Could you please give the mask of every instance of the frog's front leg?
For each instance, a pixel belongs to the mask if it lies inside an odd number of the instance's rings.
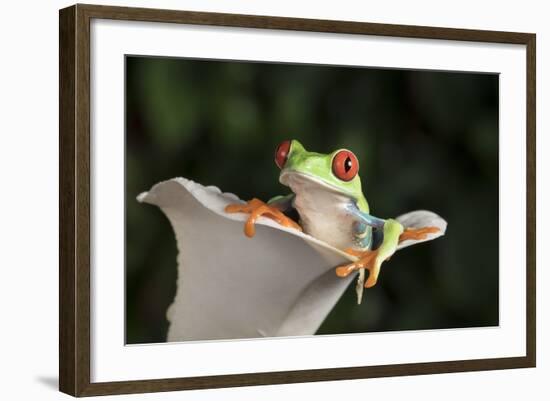
[[[376,250],[364,250],[348,249],[345,251],[358,258],[358,260],[349,264],[337,267],[336,274],[341,277],[345,277],[357,270],[361,269],[365,269],[369,270],[369,275],[364,285],[365,288],[370,288],[376,284],[380,271],[382,263],[394,254],[399,243],[399,239],[404,229],[400,223],[393,219],[389,219],[384,221],[382,228],[384,237],[382,244]]]
[[[256,221],[261,215],[272,219],[276,221],[281,225],[299,230],[301,232],[301,227],[294,221],[285,215],[283,212],[291,208],[294,195],[292,194],[284,197],[280,196],[272,199],[267,203],[255,198],[244,204],[230,204],[225,207],[225,211],[228,213],[246,213],[250,214],[245,224],[244,231],[246,236],[251,237],[255,236],[255,225]]]

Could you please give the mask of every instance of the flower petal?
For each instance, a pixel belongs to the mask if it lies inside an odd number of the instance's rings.
[[[225,206],[236,201],[235,197],[184,179],[174,179],[155,185],[150,192],[139,195],[138,200],[159,206],[169,219],[175,232],[179,251],[177,289],[175,298],[167,313],[170,324],[167,341],[230,339],[285,335],[310,335],[314,333],[341,296],[353,277],[343,280],[334,274],[333,267],[351,260],[348,255],[298,231],[281,227],[269,219],[260,219],[254,239],[247,238],[243,233],[243,223],[246,219],[245,215],[224,213]]]

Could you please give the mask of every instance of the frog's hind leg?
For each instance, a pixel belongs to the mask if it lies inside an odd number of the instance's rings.
[[[403,233],[399,236],[399,243],[407,240],[422,240],[426,239],[428,234],[432,234],[440,231],[439,227],[429,226],[427,227],[417,228],[413,228],[409,227],[404,229]]]
[[[340,266],[336,268],[336,276],[343,277],[349,276],[354,270],[359,272],[356,285],[357,304],[361,304],[363,295],[364,289],[372,287],[376,284],[380,270],[381,263],[377,260],[378,250],[364,250],[362,251],[348,248],[345,251],[350,254],[359,258],[358,260],[349,264]],[[369,270],[369,274],[367,279],[365,282],[365,270]]]
[[[390,258],[397,249],[398,239],[403,232],[403,228],[400,223],[392,219],[388,219],[384,224],[382,242],[376,249],[348,249],[345,251],[359,259],[354,262],[340,266],[336,268],[336,274],[340,277],[346,277],[354,271],[361,269],[365,269],[369,270],[369,275],[364,285],[365,288],[373,287],[377,282],[382,263]]]
[[[344,265],[340,266],[336,268],[336,272],[337,276],[342,277],[346,277],[353,272],[360,269],[367,268],[368,265],[375,256],[375,251],[365,250],[364,251],[351,248],[348,248],[344,250],[347,253],[358,258],[358,260],[354,262]]]

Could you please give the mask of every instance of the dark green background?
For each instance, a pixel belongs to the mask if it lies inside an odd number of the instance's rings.
[[[307,149],[325,153],[341,147],[352,149],[360,160],[363,188],[374,215],[386,218],[417,209],[433,210],[449,222],[447,235],[435,241],[404,249],[384,264],[378,284],[365,292],[363,304],[357,307],[354,286],[350,287],[319,330],[319,334],[465,327],[498,325],[498,76],[486,74],[374,69],[309,65],[253,63],[138,57],[126,57],[127,144],[126,153],[126,280],[127,343],[164,342],[168,325],[164,314],[175,293],[177,249],[171,225],[157,207],[136,203],[136,196],[157,182],[178,176],[184,176],[205,185],[215,185],[244,199],[255,197],[266,200],[275,195],[289,192],[278,181],[278,169],[272,160],[277,143],[288,138],[299,139]]]

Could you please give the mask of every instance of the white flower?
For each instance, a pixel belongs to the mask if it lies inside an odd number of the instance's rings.
[[[251,239],[243,235],[243,224],[248,217],[243,214],[229,214],[224,211],[226,205],[241,201],[233,194],[223,193],[216,187],[206,187],[185,178],[177,178],[154,185],[151,190],[138,196],[139,201],[158,206],[169,219],[175,233],[179,251],[177,289],[175,298],[166,315],[170,323],[167,341],[202,340],[308,335],[313,335],[356,275],[338,278],[333,270],[336,266],[356,260],[353,256],[299,231],[280,226],[273,220],[261,217],[258,221],[256,235]],[[433,212],[417,211],[400,216],[396,219],[406,227],[437,226],[441,231],[419,241],[408,240],[401,243],[398,249],[444,235],[447,223]]]

